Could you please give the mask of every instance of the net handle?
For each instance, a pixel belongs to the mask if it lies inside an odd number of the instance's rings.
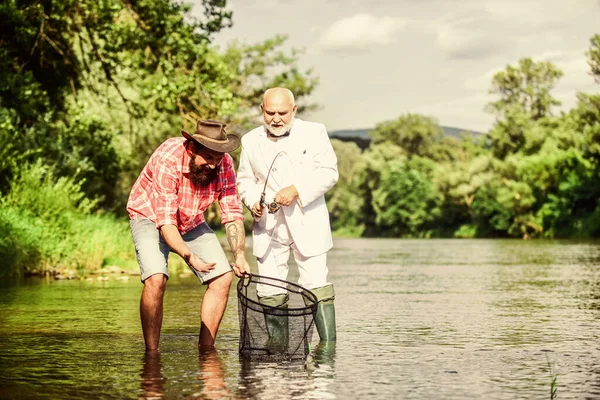
[[[242,281],[243,279],[243,286],[247,288],[248,287],[250,283],[252,278],[252,274],[251,273],[243,272],[241,278]]]

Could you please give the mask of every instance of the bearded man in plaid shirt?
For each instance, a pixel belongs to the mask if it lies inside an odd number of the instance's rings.
[[[239,147],[240,141],[238,136],[226,133],[224,123],[210,120],[202,120],[197,123],[196,132],[192,135],[182,130],[183,137],[169,138],[155,150],[132,188],[127,205],[131,231],[141,272],[141,279],[144,285],[140,305],[140,313],[146,351],[158,351],[163,312],[163,298],[169,274],[167,264],[169,252],[173,252],[182,257],[201,282],[208,286],[201,305],[201,324],[198,346],[202,351],[214,348],[215,338],[226,307],[232,278],[232,268],[215,234],[206,223],[203,213],[213,202],[218,201],[228,241],[235,259],[233,270],[238,276],[250,270],[245,254],[245,236],[243,222],[242,205],[236,193],[236,179],[232,158],[228,153]]]

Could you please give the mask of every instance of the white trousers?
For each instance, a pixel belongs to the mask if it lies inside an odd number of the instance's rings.
[[[319,288],[328,285],[327,278],[328,273],[327,260],[327,253],[310,257],[306,257],[301,254],[294,243],[283,214],[280,210],[278,220],[273,233],[269,247],[263,257],[257,259],[258,271],[259,275],[283,280],[287,280],[289,269],[288,262],[291,250],[298,266],[299,272],[299,277],[298,284],[307,289]],[[267,285],[257,284],[257,293],[259,297],[271,296],[286,293],[283,289]]]

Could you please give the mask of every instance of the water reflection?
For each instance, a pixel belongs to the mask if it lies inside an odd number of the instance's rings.
[[[161,360],[161,356],[159,351],[155,351],[151,352],[147,352],[144,357],[144,361],[141,376],[142,399],[160,399],[164,397],[165,391],[165,385],[166,379],[163,374],[163,366]]]
[[[241,360],[240,381],[240,395],[244,398],[259,398],[266,399],[289,398],[297,397],[299,395],[297,385],[301,382],[306,381],[303,379],[299,380],[298,376],[306,377],[306,371],[302,362],[297,362],[289,363],[283,362],[279,363],[275,362]]]
[[[202,391],[202,398],[211,399],[233,398],[233,395],[227,386],[224,377],[224,365],[222,360],[217,353],[217,350],[211,350],[209,351],[201,351],[198,356],[200,373],[198,379],[203,382]]]
[[[321,399],[337,399],[333,385],[335,381],[335,364],[336,342],[317,344],[306,362],[298,361],[284,361],[276,362],[241,360],[240,364],[241,368],[239,378],[240,398],[278,399],[286,398]]]
[[[188,363],[193,358],[183,357],[177,353],[168,352],[162,355],[159,351],[153,352],[148,352],[144,355],[140,378],[141,395],[137,398],[146,400],[157,399],[187,397],[191,396],[206,399],[237,398],[227,385],[224,362],[215,349],[208,351],[200,351],[197,356],[198,368],[194,373],[194,367]],[[187,371],[192,372],[188,376]],[[173,379],[168,379],[168,375]]]
[[[234,290],[220,330],[216,353],[200,354],[197,349],[198,308],[181,306],[201,301],[202,295],[195,281],[173,277],[165,302],[165,327],[160,354],[142,356],[144,347],[139,322],[139,282],[43,281],[0,289],[0,399],[72,399],[103,398],[136,399],[229,398],[272,400],[284,398],[321,399],[517,399],[550,398],[552,377],[557,376],[559,399],[600,399],[600,328],[600,243],[496,241],[392,240],[338,239],[329,259],[331,279],[336,285],[336,308],[339,339],[335,347],[314,344],[312,364],[240,362],[238,355],[239,323]]]

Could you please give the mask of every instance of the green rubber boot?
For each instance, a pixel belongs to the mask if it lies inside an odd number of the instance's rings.
[[[265,347],[272,353],[285,353],[288,346],[289,338],[289,328],[287,312],[289,296],[288,294],[282,294],[280,295],[268,296],[260,298],[259,302],[264,305],[269,307],[265,313],[265,322],[268,335],[268,339]]]
[[[314,361],[318,364],[316,365],[323,364],[333,364],[335,359],[336,345],[336,341],[320,341],[317,345],[314,350]]]
[[[321,342],[326,341],[336,341],[336,333],[335,310],[334,302],[335,296],[333,285],[329,285],[322,287],[310,290],[317,296],[318,302],[315,318],[315,323]]]

